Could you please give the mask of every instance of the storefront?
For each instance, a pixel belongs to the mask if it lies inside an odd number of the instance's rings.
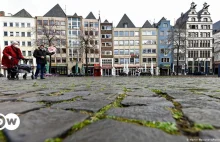
[[[111,76],[112,74],[112,66],[110,65],[102,65],[102,76]]]
[[[67,75],[67,66],[51,66],[51,73],[53,74],[66,75]]]
[[[94,76],[101,76],[101,69],[100,64],[94,64]]]
[[[165,76],[170,75],[171,67],[169,64],[160,64],[160,74],[161,76]]]

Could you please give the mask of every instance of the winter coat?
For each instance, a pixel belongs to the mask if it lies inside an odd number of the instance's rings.
[[[21,59],[25,59],[22,54],[20,49],[12,46],[8,46],[4,48],[3,52],[2,65],[6,66],[7,68],[11,68],[16,65],[18,65],[19,60]],[[12,58],[10,61],[9,56],[13,57]]]
[[[36,49],[33,54],[33,55],[36,59],[37,64],[47,64],[46,55],[52,55],[52,53],[47,52],[49,51],[38,49]],[[42,55],[44,58],[41,58]]]

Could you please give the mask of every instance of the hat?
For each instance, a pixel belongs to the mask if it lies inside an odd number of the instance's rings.
[[[11,45],[18,44],[20,44],[16,41],[12,41]]]

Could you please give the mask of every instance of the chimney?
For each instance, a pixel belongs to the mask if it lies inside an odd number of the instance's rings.
[[[5,12],[4,11],[0,11],[0,17],[5,16]]]

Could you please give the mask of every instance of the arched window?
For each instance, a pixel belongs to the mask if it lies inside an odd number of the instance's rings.
[[[191,18],[191,21],[195,22],[195,18]]]
[[[204,22],[208,22],[208,18],[204,18],[203,22],[204,20]]]

